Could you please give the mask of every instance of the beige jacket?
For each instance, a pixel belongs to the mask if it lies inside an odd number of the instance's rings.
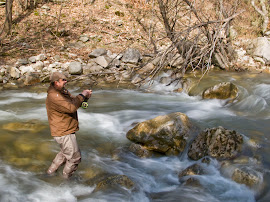
[[[60,92],[60,91],[56,89],[51,85],[48,89],[47,93],[46,106],[48,119],[52,136],[62,136],[66,135],[71,134],[79,130],[79,125],[78,120],[77,111],[84,99],[82,95],[78,95],[75,97],[70,94],[66,89]]]

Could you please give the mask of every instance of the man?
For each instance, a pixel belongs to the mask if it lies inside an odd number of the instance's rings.
[[[91,97],[92,91],[90,90],[85,90],[80,94],[75,97],[71,95],[67,89],[65,89],[65,84],[67,83],[67,79],[65,75],[59,72],[53,72],[50,78],[51,83],[48,89],[47,93],[46,106],[48,119],[50,127],[51,134],[54,138],[56,142],[60,145],[61,151],[57,154],[48,170],[47,169],[47,174],[51,175],[55,173],[61,165],[65,164],[63,171],[63,177],[68,178],[75,172],[81,160],[81,155],[76,139],[75,132],[79,130],[79,126],[77,112],[83,101],[87,100]]]

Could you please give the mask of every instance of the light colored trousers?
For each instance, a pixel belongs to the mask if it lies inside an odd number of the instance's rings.
[[[52,174],[56,172],[61,165],[65,164],[63,171],[63,176],[64,178],[68,178],[77,170],[78,166],[78,165],[81,161],[81,155],[76,139],[76,135],[74,134],[71,134],[59,137],[54,137],[55,141],[59,144],[61,149],[59,153],[57,154],[47,172],[48,174]]]

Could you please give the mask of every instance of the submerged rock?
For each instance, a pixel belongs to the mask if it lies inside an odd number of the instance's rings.
[[[11,131],[29,131],[33,133],[37,133],[41,131],[47,127],[47,126],[41,123],[37,120],[29,120],[31,121],[21,122],[13,122],[5,124],[2,127],[3,129]]]
[[[135,154],[136,155],[143,158],[151,157],[153,153],[153,152],[148,150],[148,149],[143,146],[139,144],[132,143],[129,148],[129,150]]]
[[[198,164],[194,164],[190,166],[186,168],[186,169],[179,173],[178,177],[181,178],[185,176],[194,175],[201,175],[205,174],[205,172],[202,167]]]
[[[232,99],[236,98],[238,94],[238,90],[237,86],[232,83],[228,82],[224,82],[209,88],[204,91],[202,95],[203,99]]]
[[[251,188],[257,186],[262,183],[262,173],[256,172],[254,170],[242,168],[236,168],[233,173],[232,178],[235,182],[242,184],[244,184]]]
[[[243,140],[243,136],[235,131],[227,130],[220,126],[220,127],[210,129],[206,129],[196,137],[196,138],[192,143],[189,148],[188,153],[189,158],[193,160],[197,160],[205,156],[210,156],[216,158],[223,158],[228,159],[236,157],[238,155],[242,148]]]
[[[188,137],[191,128],[191,124],[188,118],[185,114],[178,112],[172,113],[167,115],[159,116],[153,119],[142,122],[136,125],[133,129],[129,130],[126,136],[130,140],[136,143],[141,145],[148,150],[166,154],[167,156],[172,154],[176,155],[183,151],[186,145],[186,141]]]
[[[102,190],[115,188],[122,187],[126,188],[127,189],[132,189],[134,186],[134,182],[127,177],[128,176],[122,175],[114,175],[109,177],[108,177],[100,181],[97,185],[94,191],[98,191]]]

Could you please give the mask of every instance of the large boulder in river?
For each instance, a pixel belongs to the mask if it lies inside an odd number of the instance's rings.
[[[236,157],[242,149],[243,140],[243,136],[235,131],[233,130],[229,130],[222,128],[224,127],[218,126],[220,127],[210,129],[206,129],[197,136],[190,146],[188,152],[188,156],[193,160],[198,160],[203,157],[206,156],[210,156],[219,159],[228,159]]]
[[[153,119],[142,122],[138,124],[127,133],[127,138],[132,141],[143,146],[148,150],[166,154],[169,155],[174,154],[174,155],[178,154],[183,151],[186,145],[187,139],[189,135],[191,124],[188,118],[185,114],[178,112],[172,113],[167,115],[159,116]]]
[[[204,91],[202,95],[203,99],[232,99],[236,98],[238,94],[238,90],[237,86],[232,83],[228,82],[224,82],[209,88]]]

